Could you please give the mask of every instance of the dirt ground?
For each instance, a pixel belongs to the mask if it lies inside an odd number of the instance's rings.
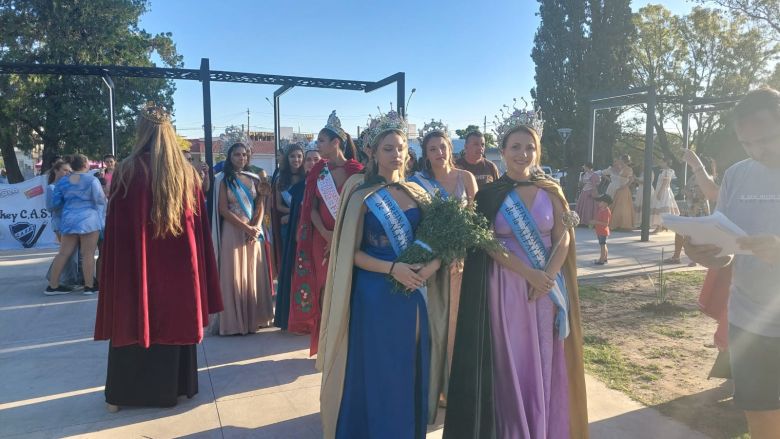
[[[718,351],[712,345],[716,322],[698,311],[697,300],[704,272],[695,272],[667,273],[668,301],[675,305],[670,313],[657,313],[652,309],[657,300],[656,296],[658,275],[627,278],[601,283],[585,283],[580,286],[582,317],[584,327],[586,368],[611,387],[622,391],[643,404],[654,407],[666,415],[676,419],[713,438],[747,438],[747,428],[742,414],[732,406],[730,381],[707,378]]]

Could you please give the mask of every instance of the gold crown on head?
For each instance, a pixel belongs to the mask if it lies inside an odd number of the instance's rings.
[[[543,118],[542,111],[538,108],[534,110],[527,110],[527,102],[521,98],[525,106],[523,109],[516,108],[517,100],[515,97],[512,108],[505,104],[500,111],[500,116],[496,115],[495,127],[494,132],[497,137],[498,144],[501,145],[505,136],[513,129],[519,126],[527,126],[534,129],[541,138],[545,122]]]
[[[372,118],[369,114],[370,119],[366,131],[366,139],[369,145],[373,145],[380,135],[389,131],[396,130],[401,131],[405,137],[408,137],[408,124],[404,117],[394,110],[392,108],[392,102],[391,105],[391,109],[388,113],[384,114],[381,113],[381,109],[377,107],[380,113],[376,118]]]
[[[168,111],[164,108],[155,104],[154,102],[148,102],[145,107],[141,110],[140,115],[145,119],[153,123],[158,124],[162,124],[166,122],[170,122],[170,115]]]
[[[422,129],[418,130],[418,139],[421,143],[425,136],[433,132],[439,132],[449,135],[448,126],[441,121],[442,120],[436,121],[432,118],[431,121],[424,124]]]

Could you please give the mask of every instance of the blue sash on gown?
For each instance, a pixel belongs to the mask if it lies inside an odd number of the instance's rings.
[[[430,338],[426,302],[417,291],[409,295],[393,291],[394,286],[385,273],[372,272],[355,267],[350,304],[349,337],[344,389],[339,412],[336,437],[341,439],[364,438],[394,439],[401,438],[424,438],[426,430],[430,359]],[[420,210],[416,208],[402,211],[386,190],[379,190],[375,197],[365,201],[368,208],[364,222],[361,250],[373,257],[387,261],[395,260],[405,246],[413,242],[413,231],[420,218]]]
[[[500,211],[512,230],[515,237],[520,244],[535,269],[544,270],[548,261],[551,256],[545,246],[538,228],[531,214],[516,192],[511,190],[501,206]],[[559,272],[556,277],[556,282],[549,294],[552,301],[556,306],[556,316],[555,323],[559,339],[565,339],[569,334],[570,330],[568,316],[569,307],[568,298],[563,272]]]

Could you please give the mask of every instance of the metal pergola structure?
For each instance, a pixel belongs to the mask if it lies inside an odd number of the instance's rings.
[[[726,110],[733,108],[736,104],[744,96],[738,96],[726,98],[696,98],[688,99],[683,103],[682,126],[683,146],[685,150],[689,149],[690,131],[690,118],[693,114],[714,112]],[[684,175],[684,184],[687,184],[688,173],[687,172],[688,168],[686,165]]]
[[[660,102],[682,105],[682,136],[684,149],[689,149],[690,127],[690,116],[693,114],[720,111],[732,108],[743,96],[732,97],[700,98],[691,97],[669,96],[658,97],[654,87],[632,88],[621,92],[595,95],[590,99],[589,144],[589,160],[593,162],[595,150],[596,115],[598,111],[640,104],[646,104],[646,133],[645,140],[644,169],[651,169],[654,159],[653,154],[656,105]],[[649,241],[650,227],[650,203],[643,202],[641,224],[641,241],[645,242]],[[651,199],[652,181],[652,172],[643,172],[643,200]],[[685,169],[684,182],[687,182],[687,165]]]
[[[368,93],[388,85],[395,83],[397,90],[397,111],[404,117],[406,113],[404,100],[405,90],[405,72],[399,72],[375,82],[369,81],[332,79],[211,70],[208,58],[202,58],[199,69],[119,66],[29,64],[13,63],[0,63],[0,74],[40,74],[97,76],[103,78],[113,95],[112,77],[158,78],[172,80],[194,80],[202,82],[204,130],[206,161],[209,167],[209,179],[213,181],[213,155],[211,109],[211,82],[223,82],[268,85],[275,85],[279,87],[273,94],[274,118],[275,152],[280,150],[280,97],[294,87],[304,87],[361,91]],[[112,101],[111,121],[112,139],[113,137],[113,96]]]
[[[594,158],[595,146],[596,115],[599,110],[605,110],[640,104],[646,104],[646,128],[644,161],[646,170],[652,168],[655,118],[655,109],[657,102],[656,90],[652,87],[630,89],[619,93],[604,94],[594,96],[590,99],[589,146],[589,159],[592,163]],[[644,202],[642,208],[641,235],[640,241],[645,242],[649,241],[650,230],[650,203]],[[644,172],[643,200],[651,200],[652,178],[652,172]]]

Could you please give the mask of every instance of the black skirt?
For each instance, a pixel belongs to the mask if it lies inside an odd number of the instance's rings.
[[[197,360],[196,345],[153,345],[148,349],[135,345],[121,347],[109,347],[108,365],[105,392],[106,402],[113,405],[122,406],[171,407],[176,405],[178,396],[185,395],[190,398],[198,393]]]

